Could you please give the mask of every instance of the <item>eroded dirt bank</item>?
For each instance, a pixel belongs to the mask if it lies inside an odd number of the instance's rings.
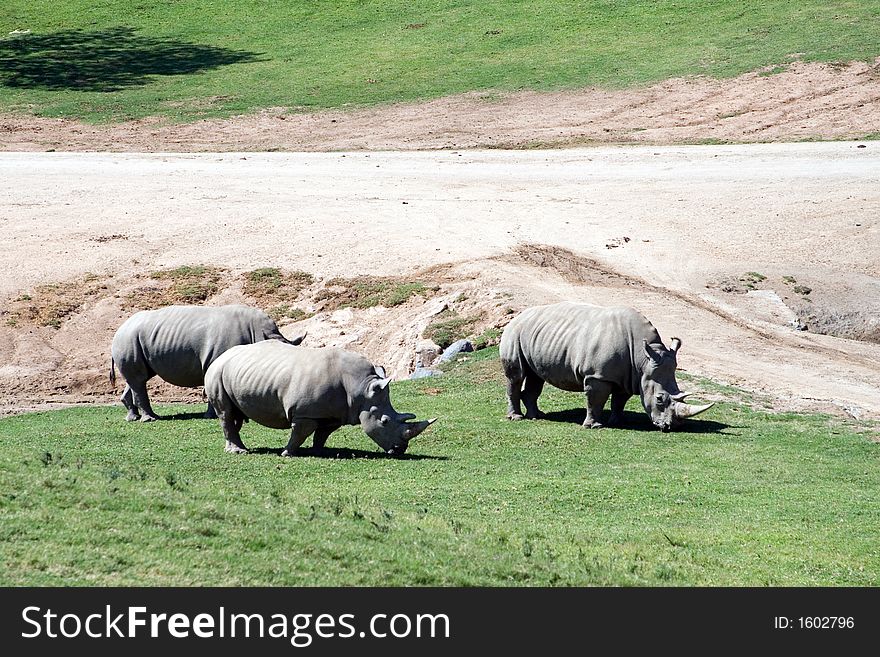
[[[676,78],[645,87],[620,90],[589,89],[551,93],[526,91],[508,94],[475,92],[423,102],[353,110],[295,114],[281,108],[222,120],[207,120],[185,125],[170,125],[157,118],[104,126],[89,126],[76,121],[0,115],[0,151],[66,151],[173,152],[400,150],[549,147],[594,143],[645,143],[656,144],[857,139],[880,133],[880,59],[870,63],[825,64],[797,62],[759,70],[726,81],[700,77]]]

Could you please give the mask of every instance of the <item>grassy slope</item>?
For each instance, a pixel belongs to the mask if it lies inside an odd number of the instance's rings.
[[[655,1],[455,0],[448,2],[402,2],[398,0],[329,1],[197,0],[134,4],[121,0],[92,1],[6,0],[0,10],[0,89],[0,108],[100,121],[159,115],[181,120],[251,111],[262,107],[323,108],[435,97],[463,91],[631,85],[687,74],[730,76],[765,65],[788,62],[794,52],[806,60],[832,61],[870,58],[880,54],[880,2],[800,0],[744,3],[732,0]],[[211,67],[225,58],[223,52],[194,51],[187,43],[252,53],[249,61]],[[101,33],[122,26],[136,30],[128,35]],[[81,91],[79,87],[103,88],[112,83],[118,91]],[[23,37],[6,37],[17,28],[33,32]],[[62,46],[51,35],[65,32],[67,39]],[[24,86],[8,86],[17,73]],[[176,74],[202,65],[205,71]],[[55,89],[45,89],[45,80],[56,81]]]
[[[683,433],[665,434],[646,428],[642,413],[633,404],[630,430],[582,431],[575,423],[547,421],[512,423],[503,420],[504,396],[493,348],[439,378],[396,384],[393,393],[398,410],[441,415],[441,421],[411,446],[412,459],[369,458],[375,446],[354,427],[333,435],[330,446],[356,458],[282,458],[264,448],[281,449],[286,434],[247,424],[243,434],[248,445],[264,452],[238,457],[224,454],[218,424],[200,419],[176,419],[149,425],[124,423],[122,408],[81,408],[0,419],[0,584],[293,584],[458,585],[497,584],[702,585],[879,585],[880,569],[876,531],[880,523],[880,446],[823,416],[761,414],[734,404],[722,404]],[[580,396],[547,389],[544,409],[577,419]],[[202,410],[184,406],[164,409],[166,413]]]

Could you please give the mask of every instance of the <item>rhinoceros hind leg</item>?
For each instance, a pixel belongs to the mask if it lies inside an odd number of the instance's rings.
[[[627,394],[620,390],[615,390],[611,396],[611,414],[606,423],[609,427],[618,426],[622,423],[624,408],[631,395]]]
[[[218,417],[217,413],[212,404],[209,402],[206,410],[204,416],[205,419],[217,419]]]
[[[138,420],[140,416],[136,407],[133,402],[132,394],[130,386],[126,384],[124,391],[120,399],[127,410],[126,421],[130,422]]]
[[[318,426],[316,421],[308,419],[296,419],[291,424],[291,433],[289,441],[281,455],[287,457],[295,456],[297,450],[311,434],[315,432]]]
[[[128,382],[132,395],[132,399],[133,405],[137,407],[141,414],[140,421],[147,422],[158,420],[159,418],[154,412],[151,406],[147,391],[146,381],[129,380]]]
[[[526,409],[525,419],[541,419],[546,416],[538,407],[538,399],[542,391],[544,384],[544,380],[532,373],[526,376],[521,398]]]
[[[521,402],[522,388],[524,377],[521,373],[512,371],[505,368],[507,380],[507,396],[508,400],[507,417],[511,420],[521,420],[524,418],[521,407]]]
[[[600,421],[604,406],[612,392],[611,385],[606,382],[597,380],[588,380],[585,384],[586,406],[586,415],[583,425],[586,428],[602,428],[603,424]]]
[[[240,430],[243,424],[245,418],[237,409],[221,412],[220,421],[226,442],[225,449],[227,453],[241,454],[249,452],[240,438]]]

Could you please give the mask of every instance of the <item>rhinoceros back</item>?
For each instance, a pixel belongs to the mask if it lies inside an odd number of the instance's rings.
[[[273,321],[263,312],[246,306],[233,305],[220,307],[174,306],[136,313],[120,327],[114,338],[111,350],[114,361],[119,364],[128,359],[142,359],[151,371],[167,382],[180,386],[191,387],[202,385],[205,372],[214,360],[231,347],[265,339],[267,334],[277,330]]]
[[[352,416],[352,395],[356,394],[361,383],[375,374],[372,364],[362,356],[339,349],[296,347],[273,340],[231,348],[217,359],[207,372],[205,379],[205,390],[209,400],[221,409],[231,404],[239,409],[245,416],[258,423],[273,428],[288,428],[294,417],[334,421],[344,424],[356,424],[356,414]]]
[[[653,325],[640,313],[628,307],[603,307],[580,303],[565,302],[529,308],[518,316],[505,328],[500,345],[500,355],[505,367],[524,365],[548,383],[564,390],[582,391],[587,377],[609,381],[632,393],[638,391],[644,338],[650,343],[660,343],[660,337]]]

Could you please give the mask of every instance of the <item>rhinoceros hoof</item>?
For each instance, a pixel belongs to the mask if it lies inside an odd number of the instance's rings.
[[[127,415],[125,419],[128,422],[136,421],[140,419],[139,415],[135,413],[130,411]]]
[[[523,415],[519,414],[508,414],[508,419],[512,421],[518,421],[523,420],[525,419]]]
[[[584,422],[582,426],[587,429],[600,429],[604,427],[602,423],[595,421],[591,422]]]
[[[233,445],[228,445],[224,448],[227,453],[238,454],[247,454],[249,450]]]
[[[281,454],[282,457],[294,457],[296,452],[294,449],[294,451],[290,451],[286,449],[284,449]]]
[[[159,419],[157,416],[151,415],[143,415],[140,419],[141,422],[151,422],[156,421]]]

